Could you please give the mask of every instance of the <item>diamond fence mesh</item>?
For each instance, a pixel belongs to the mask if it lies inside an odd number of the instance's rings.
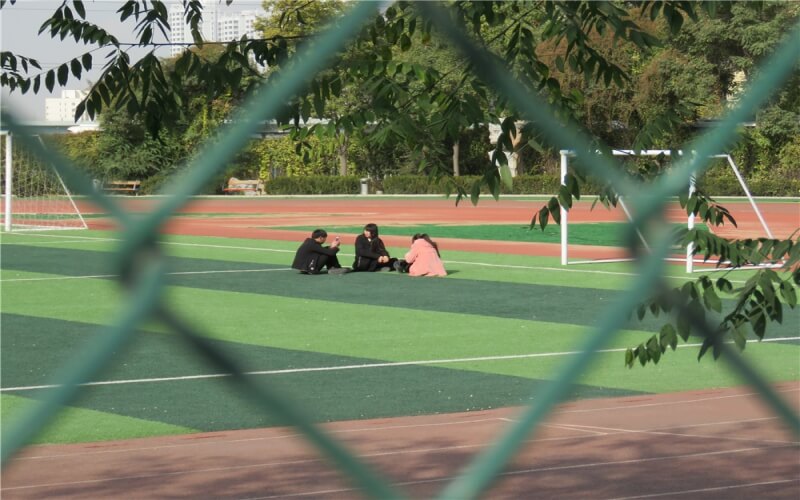
[[[164,304],[165,272],[157,236],[159,228],[215,175],[245,144],[263,120],[268,119],[339,52],[370,17],[375,15],[380,4],[368,2],[355,4],[349,12],[298,53],[273,84],[252,96],[237,119],[219,131],[218,138],[205,144],[185,173],[171,181],[157,207],[144,218],[133,218],[113,199],[93,190],[91,180],[65,158],[45,148],[12,116],[4,112],[2,121],[15,135],[45,161],[54,163],[72,192],[88,195],[120,223],[122,243],[115,257],[122,283],[129,297],[115,324],[108,326],[91,346],[63,367],[57,379],[60,385],[4,433],[2,444],[3,466],[56,416],[60,408],[75,400],[84,384],[112,361],[112,354],[131,341],[138,326],[156,319],[184,338],[191,349],[234,376],[240,390],[268,412],[275,412],[293,425],[335,464],[368,496],[379,498],[403,497],[403,493],[305,416],[291,400],[272,391],[268,385],[246,375],[237,360],[219,349]],[[794,28],[780,48],[776,51],[736,107],[715,128],[683,148],[697,153],[681,159],[673,168],[673,175],[661,177],[645,190],[625,176],[621,167],[609,156],[587,154],[597,148],[583,131],[563,126],[550,105],[519,82],[491,54],[476,45],[450,17],[448,11],[434,2],[419,2],[419,11],[471,61],[475,72],[517,109],[522,117],[535,124],[552,144],[568,144],[578,152],[576,163],[585,172],[610,181],[617,193],[626,197],[636,215],[628,230],[632,235],[638,229],[658,223],[667,199],[685,188],[691,176],[701,173],[707,166],[709,156],[721,150],[733,139],[737,125],[753,114],[777,89],[800,59],[800,24]],[[620,330],[643,296],[667,287],[663,276],[666,256],[670,248],[669,230],[653,237],[652,253],[637,256],[638,274],[630,287],[599,319],[578,355],[566,362],[537,397],[491,446],[476,456],[463,472],[440,492],[442,498],[475,498],[485,491],[512,457],[595,358],[595,354]],[[743,380],[758,389],[760,397],[800,436],[800,418],[775,392],[766,381],[737,351],[718,341],[724,361],[731,364]],[[714,327],[697,318],[693,328],[714,339]]]

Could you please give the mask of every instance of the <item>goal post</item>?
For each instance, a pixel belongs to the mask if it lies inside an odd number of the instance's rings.
[[[0,147],[4,163],[2,171],[3,177],[3,230],[7,232],[20,231],[70,229],[87,229],[88,227],[80,210],[69,190],[56,170],[25,147],[10,134],[6,132],[0,132]]]
[[[569,218],[568,211],[562,205],[560,209],[561,221],[561,265],[566,266],[572,264],[605,263],[631,261],[631,258],[605,259],[578,261],[569,261],[569,233],[568,224]],[[711,158],[724,159],[733,172],[761,225],[769,238],[774,238],[773,234],[770,229],[737,166],[730,154],[716,154],[708,156]],[[611,151],[613,156],[635,157],[642,156],[672,156],[674,152],[679,156],[683,155],[683,151],[663,150],[622,150],[616,149]],[[566,185],[566,178],[569,171],[569,158],[577,156],[574,150],[560,150],[560,165],[561,185]],[[690,242],[686,249],[685,258],[670,258],[666,260],[677,261],[685,261],[687,274],[694,272],[694,264],[705,262],[701,259],[693,258],[694,247]],[[634,220],[623,198],[619,196],[618,203],[629,221]],[[691,175],[687,189],[690,197],[696,190],[696,177]],[[695,218],[694,214],[687,214],[687,229],[692,230],[695,226]],[[637,229],[637,234],[644,248],[649,251],[650,247],[642,234]],[[775,266],[747,266],[742,268],[763,267],[773,267]],[[594,154],[603,154],[599,151]]]

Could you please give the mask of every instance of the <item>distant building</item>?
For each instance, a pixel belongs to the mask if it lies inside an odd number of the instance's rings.
[[[88,91],[78,90],[61,90],[61,97],[55,98],[45,98],[45,122],[72,123],[93,123],[93,121],[88,115],[84,113],[77,122],[75,120],[75,111],[80,102],[88,95]]]
[[[217,41],[226,42],[236,40],[245,35],[249,38],[257,37],[259,34],[255,27],[255,22],[257,17],[264,14],[262,12],[251,10],[235,13],[231,13],[220,16],[217,22]]]
[[[220,13],[219,0],[203,0],[203,18],[201,26],[201,32],[205,41],[220,42],[227,42],[239,39],[244,35],[251,37],[259,35],[253,27],[257,17],[265,15],[264,11],[252,10],[234,12]],[[171,29],[170,42],[176,44],[170,47],[170,55],[174,57],[186,50],[194,42],[191,36],[191,31],[184,18],[185,14],[183,4],[174,2],[169,9],[169,21]]]

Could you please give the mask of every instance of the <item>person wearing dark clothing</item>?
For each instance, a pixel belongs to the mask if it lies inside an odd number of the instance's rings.
[[[390,271],[394,270],[393,264],[398,260],[395,258],[391,258],[382,241],[378,235],[378,229],[377,225],[370,223],[365,226],[362,234],[357,237],[355,243],[355,260],[353,266],[353,271],[365,271],[369,272],[382,271]]]
[[[292,268],[299,270],[302,274],[320,274],[324,268],[328,268],[328,274],[343,274],[350,271],[348,269],[342,268],[338,260],[337,255],[339,248],[340,241],[337,236],[331,246],[323,247],[322,244],[327,240],[327,232],[321,229],[317,229],[312,233],[311,237],[306,239],[298,249],[295,255]]]

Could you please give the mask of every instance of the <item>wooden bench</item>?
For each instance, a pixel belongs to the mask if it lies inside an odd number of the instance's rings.
[[[141,181],[105,181],[103,184],[103,191],[111,193],[128,194],[138,195],[141,184]]]
[[[228,194],[235,194],[240,193],[246,195],[257,195],[264,194],[265,190],[265,187],[263,182],[259,180],[241,180],[234,177],[231,177],[228,182],[227,186],[222,191]]]

